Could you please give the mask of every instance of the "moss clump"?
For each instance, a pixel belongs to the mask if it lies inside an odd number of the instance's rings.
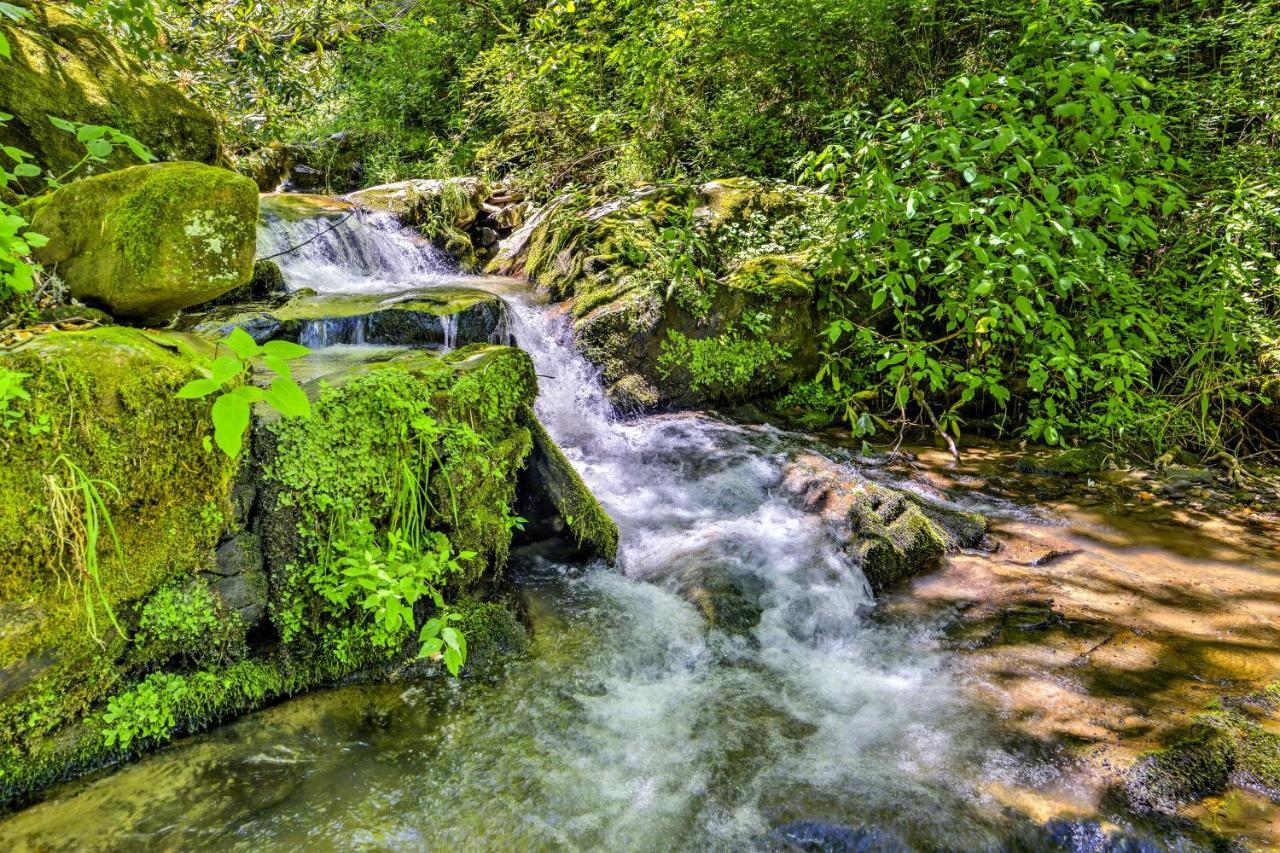
[[[1192,725],[1167,747],[1144,756],[1129,772],[1126,787],[1131,803],[1145,810],[1174,813],[1179,807],[1217,793],[1234,784],[1260,789],[1273,798],[1280,797],[1280,735],[1262,726],[1256,718],[1258,710],[1273,717],[1278,703],[1274,689],[1261,693],[1261,708],[1229,707],[1224,703],[1196,717]]]
[[[0,663],[6,687],[0,706],[0,762],[22,756],[46,735],[78,717],[115,687],[128,669],[117,664],[128,643],[109,627],[95,595],[101,645],[88,630],[82,574],[74,549],[58,536],[47,475],[59,476],[58,456],[65,456],[95,480],[120,542],[122,559],[106,541],[100,542],[98,570],[104,599],[126,626],[133,607],[173,578],[193,574],[208,563],[230,510],[226,497],[235,467],[220,455],[207,452],[202,444],[211,431],[207,401],[181,401],[173,395],[194,373],[198,340],[110,326],[81,332],[48,334],[0,360],[0,366],[27,374],[21,418],[0,436],[7,461],[0,471]]]
[[[112,126],[141,140],[157,157],[214,164],[222,160],[220,137],[215,117],[183,96],[177,89],[150,76],[105,34],[81,25],[53,3],[27,3],[35,17],[16,26],[5,19],[0,28],[11,45],[12,61],[5,61],[0,79],[0,105],[15,118],[0,127],[0,144],[14,146],[32,155],[38,164],[57,176],[80,161],[85,149],[74,136],[52,126],[49,115],[76,122]],[[113,156],[105,166],[89,165],[88,171],[120,168],[136,161],[123,151]]]
[[[852,535],[847,549],[858,561],[873,591],[880,592],[927,568],[946,553],[979,541],[986,532],[987,522],[981,515],[953,510],[919,501],[907,493],[868,484],[859,485],[853,495],[848,517]]]
[[[1103,470],[1106,466],[1110,455],[1106,449],[1098,445],[1086,445],[1081,447],[1061,451],[1042,458],[1028,456],[1020,460],[1016,466],[1019,470],[1027,473],[1062,476],[1078,476]]]
[[[252,181],[223,169],[192,163],[169,163],[138,166],[69,184],[42,201],[33,209],[32,228],[51,240],[36,256],[43,264],[54,264],[76,298],[103,305],[113,316],[147,320],[165,319],[184,307],[206,302],[249,281],[253,274],[257,213],[257,190]]]

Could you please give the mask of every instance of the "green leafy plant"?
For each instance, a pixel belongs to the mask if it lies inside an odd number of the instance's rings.
[[[309,351],[306,347],[286,341],[271,341],[259,346],[244,330],[236,327],[218,346],[227,350],[227,354],[218,356],[206,367],[200,368],[205,377],[190,381],[176,393],[179,399],[197,399],[216,394],[211,413],[214,425],[214,442],[228,457],[237,458],[242,448],[244,434],[250,424],[252,403],[263,401],[285,417],[310,417],[311,405],[305,393],[292,378],[288,362],[306,355]],[[276,375],[266,390],[247,384],[252,372],[252,360],[256,358]]]
[[[414,605],[425,596],[443,616],[425,623],[420,639],[423,644],[422,657],[432,657],[442,651],[429,640],[442,637],[446,647],[442,654],[447,668],[455,676],[465,661],[465,643],[452,640],[459,633],[453,628],[445,636],[438,627],[433,634],[427,630],[434,622],[451,621],[441,590],[448,578],[462,573],[460,562],[474,559],[478,555],[468,550],[455,554],[447,537],[439,532],[426,532],[416,547],[394,530],[379,538],[368,521],[362,520],[349,524],[346,533],[332,543],[330,556],[313,567],[311,578],[315,590],[339,612],[353,605],[369,616],[375,644],[385,648],[396,648],[416,626]]]
[[[57,128],[74,136],[84,147],[85,152],[82,158],[60,175],[46,177],[49,188],[55,189],[61,186],[76,173],[90,164],[105,164],[110,156],[119,148],[126,148],[142,163],[154,162],[156,158],[145,145],[135,138],[112,127],[75,122],[48,115],[49,121]]]
[[[168,737],[176,725],[175,710],[189,693],[189,686],[184,676],[165,673],[155,673],[130,689],[110,699],[102,719],[105,724],[102,734],[107,747],[117,746],[126,751],[137,741],[157,741]]]
[[[1074,436],[1117,438],[1131,427],[1140,396],[1150,388],[1164,324],[1138,270],[1158,244],[1158,220],[1185,208],[1184,191],[1174,176],[1183,166],[1148,95],[1152,85],[1132,68],[1133,57],[1159,46],[1148,33],[1103,21],[1095,4],[1077,1],[1039,5],[1027,15],[1007,69],[954,76],[936,94],[913,104],[896,103],[879,116],[850,115],[848,145],[837,145],[806,159],[807,175],[845,193],[837,212],[841,239],[829,249],[821,305],[828,319],[826,360],[820,375],[845,394],[848,421],[870,426],[860,393],[867,389],[905,424],[921,420],[942,433],[959,434],[962,412],[977,409],[1004,411],[1013,401],[1025,415],[1027,435],[1057,445]]]
[[[23,417],[24,413],[16,404],[30,399],[30,394],[24,389],[24,380],[30,376],[28,374],[0,367],[0,431],[8,431]]]

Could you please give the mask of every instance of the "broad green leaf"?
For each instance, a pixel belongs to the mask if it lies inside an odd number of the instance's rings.
[[[214,360],[211,366],[211,379],[219,386],[223,385],[230,379],[240,373],[242,366],[242,361],[232,356],[221,356]]]
[[[182,399],[194,399],[203,397],[215,392],[220,389],[221,383],[205,378],[201,378],[186,383],[176,394],[177,398]]]
[[[94,139],[87,143],[85,147],[89,154],[97,158],[104,158],[110,155],[113,150],[111,143],[103,139]]]
[[[232,394],[224,394],[215,401],[211,412],[215,428],[214,439],[217,446],[229,457],[233,459],[237,458],[242,448],[244,434],[250,423],[250,404],[243,397]]]
[[[262,350],[250,335],[241,328],[236,327],[220,342],[242,359],[247,360],[258,355]]]
[[[309,348],[293,342],[280,340],[266,342],[262,347],[263,353],[284,360],[293,360],[310,354]]]
[[[305,393],[292,379],[281,376],[274,380],[264,397],[267,403],[286,417],[311,417],[311,404]]]

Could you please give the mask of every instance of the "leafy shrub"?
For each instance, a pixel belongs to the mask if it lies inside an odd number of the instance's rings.
[[[847,141],[806,159],[809,176],[837,187],[846,195],[837,212],[842,235],[827,257],[827,358],[821,376],[844,395],[849,422],[874,430],[863,396],[889,404],[902,423],[919,418],[944,431],[958,432],[963,412],[1011,413],[1023,417],[1026,435],[1055,445],[1076,436],[1125,440],[1137,432],[1162,359],[1188,306],[1171,318],[1166,309],[1178,305],[1181,286],[1151,274],[1163,224],[1187,208],[1187,200],[1177,175],[1186,169],[1149,97],[1152,85],[1133,69],[1140,56],[1161,46],[1147,32],[1103,21],[1097,6],[1084,0],[1040,5],[1029,13],[1006,71],[956,75],[936,94],[910,105],[899,103],[878,117],[851,115]]]

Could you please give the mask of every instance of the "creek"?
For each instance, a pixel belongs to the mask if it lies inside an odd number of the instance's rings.
[[[1144,554],[1128,558],[1077,516],[1027,505],[955,473],[932,476],[865,464],[854,451],[815,438],[696,412],[623,418],[610,411],[593,368],[573,350],[566,322],[519,282],[458,276],[434,250],[383,219],[360,216],[279,261],[291,287],[346,293],[392,293],[410,287],[468,284],[503,296],[516,343],[530,354],[541,379],[537,413],[622,531],[617,566],[569,564],[534,548],[515,551],[509,572],[533,630],[530,652],[462,681],[346,686],[299,697],[175,744],[128,767],[69,786],[0,824],[0,841],[9,849],[565,849],[1102,850],[1098,820],[1151,840],[1149,849],[1198,849],[1175,825],[1140,825],[1104,798],[1105,786],[1061,731],[1034,730],[1004,682],[954,640],[958,595],[896,595],[879,607],[858,567],[843,556],[818,517],[797,507],[778,485],[796,455],[816,452],[885,482],[993,515],[1012,540],[1025,542],[1046,531],[1073,537],[1074,559],[1149,561],[1155,557],[1189,570],[1205,560],[1150,541]],[[717,591],[721,611],[749,610],[742,624],[710,625],[685,593],[691,577]],[[291,221],[268,219],[260,253],[269,255],[316,228],[315,217]],[[379,348],[328,343],[317,334],[318,360],[375,358]],[[948,562],[935,584],[998,561],[994,555],[968,554]],[[925,474],[946,470],[946,462],[924,460]]]

